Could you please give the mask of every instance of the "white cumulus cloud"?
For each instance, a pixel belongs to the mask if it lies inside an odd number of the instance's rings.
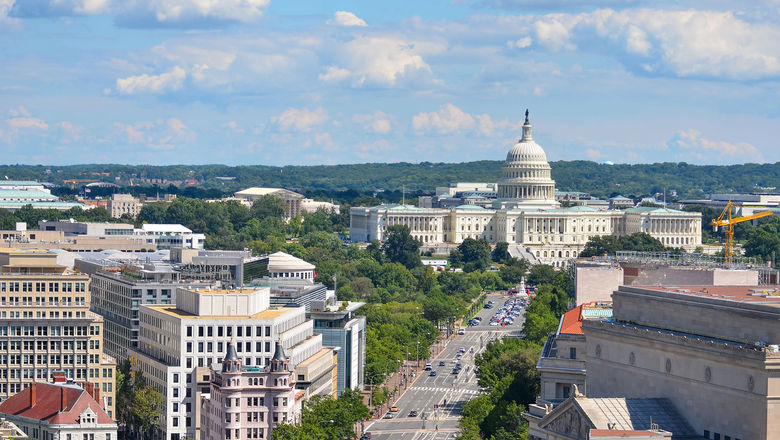
[[[336,11],[332,20],[328,20],[328,24],[334,24],[344,26],[353,26],[364,27],[368,24],[362,19],[356,16],[354,13],[346,11]]]
[[[449,103],[444,105],[436,112],[426,113],[422,112],[412,117],[412,125],[416,131],[436,131],[441,134],[445,134],[452,133],[473,128],[475,124],[474,117],[459,108],[453,104]]]
[[[550,14],[535,18],[533,23],[536,41],[552,50],[603,50],[607,46],[613,55],[615,49],[623,51],[626,56],[624,62],[638,70],[653,74],[669,74],[680,77],[706,77],[741,80],[758,79],[780,76],[780,27],[773,23],[750,23],[727,11],[632,9],[617,11],[609,9],[601,9],[593,12],[577,14]]]
[[[320,75],[320,79],[332,81],[350,79],[356,87],[366,84],[393,86],[402,78],[421,73],[431,73],[431,68],[424,60],[417,45],[403,39],[384,36],[360,36],[348,42],[341,47],[340,65],[329,67],[325,74]],[[442,50],[432,46],[426,50]]]
[[[290,108],[286,110],[278,116],[272,117],[271,120],[283,131],[309,131],[314,127],[323,123],[328,119],[328,113],[321,107],[311,111],[307,108]]]
[[[145,74],[116,79],[116,89],[122,94],[149,93],[161,93],[170,90],[177,90],[181,88],[187,76],[187,72],[179,66],[175,66],[170,72],[163,73],[159,75],[151,75]]]
[[[712,163],[714,158],[719,158],[729,163],[733,163],[736,158],[740,162],[754,162],[761,163],[765,162],[763,155],[759,149],[750,143],[744,142],[733,143],[721,140],[712,140],[704,138],[699,130],[692,129],[678,131],[667,143],[666,146],[675,153],[682,153],[679,157],[686,158],[692,157],[700,162],[707,163]]]
[[[15,9],[15,14],[21,17],[34,17],[105,14],[114,16],[119,25],[144,27],[159,25],[173,25],[195,27],[206,27],[223,22],[253,22],[260,18],[270,3],[270,0],[41,0],[19,2]],[[4,2],[14,4],[14,0],[0,0],[0,14]]]
[[[379,134],[386,134],[390,132],[393,124],[393,117],[377,109],[373,114],[358,114],[353,117],[353,121],[362,125],[364,130]]]

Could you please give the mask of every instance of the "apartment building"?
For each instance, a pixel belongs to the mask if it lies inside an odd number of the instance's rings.
[[[161,437],[167,440],[178,440],[186,437],[199,439],[201,415],[201,395],[210,393],[210,366],[221,364],[230,343],[235,344],[236,354],[246,367],[263,368],[271,364],[275,342],[280,341],[297,376],[297,366],[314,357],[331,363],[328,368],[311,369],[306,372],[308,382],[319,386],[323,393],[335,395],[335,368],[333,348],[323,347],[322,336],[314,333],[313,321],[306,319],[304,308],[299,306],[270,307],[270,288],[226,290],[219,289],[193,290],[178,288],[175,305],[140,305],[139,347],[128,351],[138,362],[137,367],[164,396],[163,423],[160,427]],[[314,371],[319,377],[311,377]]]
[[[19,392],[34,381],[51,381],[55,373],[60,372],[77,383],[92,382],[101,389],[102,403],[110,417],[114,417],[114,387],[116,360],[104,353],[103,334],[103,318],[90,310],[90,280],[87,275],[71,273],[56,263],[57,254],[36,250],[2,249],[0,253],[0,398],[5,399]]]

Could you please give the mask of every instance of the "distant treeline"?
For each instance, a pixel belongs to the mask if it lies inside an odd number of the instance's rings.
[[[298,191],[314,198],[350,202],[357,198],[376,194],[382,200],[400,200],[404,187],[408,198],[432,192],[437,187],[456,182],[495,182],[500,178],[503,161],[478,161],[463,163],[374,163],[368,164],[271,167],[267,166],[183,165],[159,166],[102,164],[59,166],[34,166],[24,165],[0,166],[0,176],[15,180],[39,180],[61,185],[67,179],[95,179],[120,185],[120,191],[153,195],[170,193],[199,198],[215,198],[251,186],[282,187]],[[627,164],[605,165],[589,161],[551,161],[552,174],[559,190],[587,192],[604,198],[620,194],[637,197],[666,192],[668,199],[705,197],[709,193],[767,191],[780,186],[780,163],[719,166],[698,166],[685,163]],[[142,178],[158,179],[178,183],[193,178],[199,185],[186,187],[167,184],[137,183]],[[57,190],[60,195],[77,193],[81,188],[79,184]],[[90,194],[108,194],[118,190],[94,188]],[[125,188],[130,179],[136,179],[136,186]],[[672,196],[672,190],[676,191],[677,197]]]

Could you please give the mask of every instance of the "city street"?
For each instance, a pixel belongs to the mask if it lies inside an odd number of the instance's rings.
[[[491,295],[487,297],[496,304],[493,309],[481,309],[477,316],[483,317],[479,326],[467,327],[464,335],[456,335],[436,357],[430,360],[435,376],[431,376],[429,371],[420,371],[403,395],[393,404],[399,408],[392,419],[382,419],[368,422],[364,431],[371,432],[371,439],[437,440],[454,439],[458,431],[458,425],[463,404],[480,394],[481,390],[474,374],[474,356],[482,351],[489,340],[511,334],[519,334],[522,327],[523,317],[519,316],[514,324],[505,327],[489,325],[490,318],[509,296],[503,295]],[[458,361],[456,357],[460,347],[465,348],[465,352],[460,359],[461,367],[460,373],[453,375],[453,369]],[[412,410],[417,411],[418,416],[409,417]],[[426,360],[420,360],[420,369],[424,367]],[[444,367],[439,365],[439,361],[445,361]],[[415,363],[413,359],[409,364],[413,368]]]

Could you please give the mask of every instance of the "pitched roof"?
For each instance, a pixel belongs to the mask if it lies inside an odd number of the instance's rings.
[[[0,413],[9,415],[13,415],[42,421],[54,425],[64,425],[79,424],[79,418],[86,408],[90,408],[95,413],[98,424],[114,424],[114,422],[96,400],[82,388],[73,384],[34,383],[23,390],[0,403]]]

